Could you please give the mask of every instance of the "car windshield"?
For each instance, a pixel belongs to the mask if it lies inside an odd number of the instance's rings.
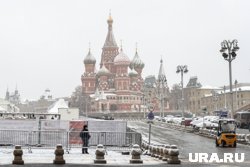
[[[235,124],[233,123],[223,123],[222,122],[221,127],[222,132],[231,132],[235,131]]]

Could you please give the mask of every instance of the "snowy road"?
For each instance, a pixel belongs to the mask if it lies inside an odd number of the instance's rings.
[[[250,147],[245,145],[239,144],[238,143],[237,148],[227,147],[229,148],[216,147],[215,145],[215,141],[212,139],[196,135],[192,133],[183,132],[158,125],[152,124],[151,135],[151,143],[160,144],[174,144],[178,146],[180,153],[180,160],[189,162],[189,153],[207,153],[211,156],[212,153],[217,153],[219,157],[219,158],[223,157],[224,153],[245,153],[245,158],[244,162],[240,163],[223,163],[223,167],[224,166],[250,166]],[[144,139],[148,140],[148,134],[149,126],[148,124],[143,122],[138,121],[136,122],[128,122],[128,126],[134,129],[142,134],[143,138]],[[215,166],[221,166],[222,164],[218,164]]]

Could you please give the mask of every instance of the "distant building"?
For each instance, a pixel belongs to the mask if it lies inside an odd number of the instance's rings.
[[[197,115],[200,115],[205,107],[208,114],[212,114],[216,110],[227,110],[231,111],[231,97],[229,89],[229,86],[221,87],[203,86],[198,82],[198,78],[196,77],[191,77],[187,85],[184,89],[184,103],[185,111],[189,111]],[[233,86],[233,91],[232,89],[234,101],[234,112],[250,104],[250,83],[239,83]],[[180,86],[177,85],[171,90],[170,107],[171,110],[181,110],[182,103],[181,98],[181,90]]]
[[[24,102],[17,105],[20,109],[20,112],[37,113],[46,113],[48,109],[48,107],[52,105],[56,100],[54,99],[53,98],[52,94],[50,90],[51,89],[45,89],[44,93],[41,95],[39,100],[33,100],[29,101],[27,100]]]
[[[154,111],[160,111],[161,108],[163,108],[162,112],[168,111],[169,109],[169,101],[170,95],[169,88],[167,84],[167,81],[165,73],[163,66],[163,61],[161,58],[160,62],[160,66],[158,75],[157,79],[154,75],[147,76],[145,79],[143,89],[143,101],[147,108],[151,105],[154,106]]]
[[[47,90],[46,88],[44,93],[40,98],[40,99],[51,100],[53,99],[52,93],[51,93],[50,89],[47,88]]]
[[[7,87],[5,98],[5,100],[9,101],[11,103],[15,104],[19,104],[21,102],[20,99],[20,95],[18,90],[16,86],[16,88],[15,91],[12,93],[10,93]]]
[[[55,120],[59,119],[62,120],[78,120],[79,118],[79,109],[77,108],[71,108],[68,106],[68,102],[63,99],[59,99],[50,106],[48,108],[47,113],[50,114],[46,116],[46,119],[50,119]]]
[[[19,107],[9,101],[8,101],[4,99],[0,98],[0,113],[7,113],[5,112],[12,113],[16,113],[20,111]]]
[[[108,25],[108,31],[107,36],[102,49],[100,68],[97,72],[96,69],[96,60],[89,49],[88,55],[84,58],[85,71],[81,77],[82,85],[82,91],[84,98],[84,106],[90,105],[93,112],[120,111],[141,111],[142,99],[142,90],[143,84],[142,71],[144,67],[144,64],[140,58],[137,49],[136,49],[134,57],[131,61],[128,57],[123,50],[122,45],[120,48],[118,47],[113,34],[113,20],[110,15],[107,21]]]
[[[215,110],[226,110],[231,111],[231,95],[230,91],[229,86],[226,86],[225,89],[222,87],[221,86],[220,90],[211,91],[210,93],[204,94],[204,95],[201,99],[202,105],[206,107],[209,112],[211,112]],[[250,103],[250,83],[238,83],[236,86],[234,85],[232,90],[233,100],[234,111],[248,110],[248,107]]]

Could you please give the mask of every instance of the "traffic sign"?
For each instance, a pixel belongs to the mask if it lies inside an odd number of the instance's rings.
[[[147,117],[148,117],[149,120],[153,120],[154,118],[154,113],[151,111],[150,111]]]

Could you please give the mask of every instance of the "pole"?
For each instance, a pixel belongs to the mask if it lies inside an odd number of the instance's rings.
[[[149,135],[148,142],[150,146],[151,136],[151,122],[149,120]]]
[[[38,136],[38,143],[40,146],[41,142],[41,120],[39,115],[38,124],[38,131],[39,129]]]
[[[232,85],[232,74],[231,59],[231,54],[229,51],[229,72],[230,84],[230,88],[231,102],[231,118],[233,118],[234,114],[233,102],[233,98]]]
[[[218,95],[216,93],[216,110],[218,110]]]
[[[221,44],[221,48],[220,52],[221,52],[224,59],[229,62],[229,80],[230,86],[229,84],[230,88],[231,108],[231,118],[235,117],[234,116],[234,103],[233,99],[234,99],[233,95],[232,86],[232,66],[231,64],[234,59],[235,59],[236,55],[236,51],[240,50],[239,49],[238,45],[238,41],[234,39],[232,42],[224,40]]]
[[[143,119],[145,119],[145,95],[143,93],[143,111],[144,115]]]
[[[224,108],[226,109],[227,108],[226,105],[226,86],[224,86],[224,101],[225,99],[224,104]]]
[[[184,117],[184,96],[183,83],[183,70],[181,70],[181,79],[182,93],[182,117]]]
[[[236,111],[238,109],[238,105],[237,92],[237,80],[235,80],[235,90],[236,94],[235,98],[236,104]]]

